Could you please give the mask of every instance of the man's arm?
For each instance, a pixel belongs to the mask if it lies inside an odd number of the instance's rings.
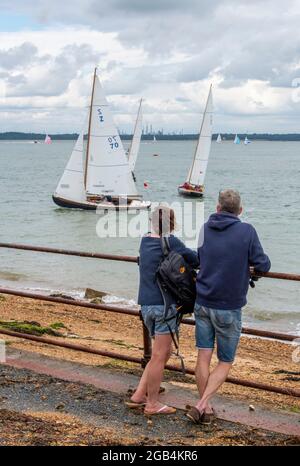
[[[262,246],[259,239],[256,231],[254,227],[252,227],[252,236],[249,247],[249,265],[253,267],[255,271],[260,272],[268,272],[271,267],[271,263],[269,257],[265,254]]]
[[[173,237],[174,243],[175,248],[178,253],[182,255],[187,262],[194,268],[198,267],[199,263],[198,256],[197,252],[192,250],[192,249],[186,247],[182,241],[178,238],[177,237]]]

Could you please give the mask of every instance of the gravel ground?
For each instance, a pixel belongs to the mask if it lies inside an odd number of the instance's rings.
[[[189,422],[181,410],[174,415],[148,418],[138,411],[128,410],[125,406],[122,397],[96,388],[92,386],[67,382],[47,376],[0,365],[0,445],[131,445],[272,445],[300,445],[300,439],[270,432],[246,427],[241,425],[218,420],[210,427],[196,426]]]

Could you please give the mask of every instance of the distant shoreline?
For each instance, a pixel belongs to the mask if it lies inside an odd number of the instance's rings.
[[[300,133],[279,134],[257,133],[248,134],[238,133],[239,139],[244,139],[246,135],[250,141],[253,140],[278,141],[300,141]],[[153,141],[153,137],[155,137],[157,141],[176,141],[195,140],[198,138],[198,134],[142,134],[142,141]],[[40,141],[45,139],[45,134],[39,133],[9,132],[0,133],[0,141],[15,140]],[[53,140],[77,140],[78,134],[76,133],[67,133],[63,134],[49,134]],[[232,133],[223,133],[221,138],[225,141],[233,141],[236,135]],[[128,141],[132,139],[132,134],[121,134],[121,140]],[[213,134],[212,139],[216,141],[218,134]]]

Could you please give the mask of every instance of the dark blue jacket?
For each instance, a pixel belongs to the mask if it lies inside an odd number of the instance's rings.
[[[156,273],[163,255],[160,238],[152,237],[147,235],[142,238],[140,246],[139,268],[140,276],[138,303],[141,305],[162,305],[164,304],[162,296],[156,280]],[[173,235],[170,235],[169,240],[170,249],[176,251],[182,255],[186,261],[194,267],[198,267],[198,261],[197,252],[193,251],[185,246],[182,241]]]
[[[271,264],[269,258],[264,252],[255,229],[252,225],[240,221],[238,217],[232,214],[224,212],[220,212],[211,215],[208,221],[205,223],[204,228],[200,233],[198,253],[200,265],[200,270],[197,277],[197,303],[201,305],[215,309],[222,309],[227,310],[240,308],[246,304],[246,297],[248,289],[250,276],[249,271],[249,266],[253,266],[256,271],[265,272],[269,271]],[[200,243],[204,231],[203,244]]]

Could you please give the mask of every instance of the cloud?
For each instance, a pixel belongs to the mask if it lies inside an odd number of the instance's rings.
[[[27,66],[37,60],[37,55],[38,49],[33,43],[26,42],[21,45],[13,47],[6,50],[4,49],[0,49],[0,68],[10,70]]]
[[[64,46],[60,53],[56,56],[48,55],[39,57],[37,47],[30,43],[26,43],[8,50],[6,55],[10,58],[4,62],[3,68],[7,67],[7,63],[9,63],[9,68],[14,71],[22,68],[25,74],[7,74],[3,76],[7,84],[7,97],[16,96],[56,96],[61,95],[66,92],[71,81],[78,76],[87,64],[91,67],[97,62],[100,56],[89,44],[71,44]],[[5,51],[1,51],[0,54],[5,56]],[[22,51],[22,61],[19,57]]]
[[[92,68],[98,62],[100,75],[106,92],[120,121],[129,123],[139,96],[145,96],[145,117],[159,125],[176,126],[192,131],[197,129],[210,81],[214,84],[215,120],[220,130],[248,116],[247,128],[265,130],[258,121],[259,115],[273,115],[269,123],[264,119],[264,124],[270,126],[278,117],[278,122],[288,118],[293,126],[298,108],[291,98],[291,81],[300,75],[300,39],[298,34],[300,13],[300,4],[292,0],[280,1],[210,0],[155,0],[148,2],[137,0],[73,0],[73,2],[20,0],[1,0],[2,11],[30,15],[40,26],[40,30],[0,34],[0,78],[6,87],[5,109],[32,105],[37,108],[64,108],[67,120],[72,107],[84,108],[89,98]]]

